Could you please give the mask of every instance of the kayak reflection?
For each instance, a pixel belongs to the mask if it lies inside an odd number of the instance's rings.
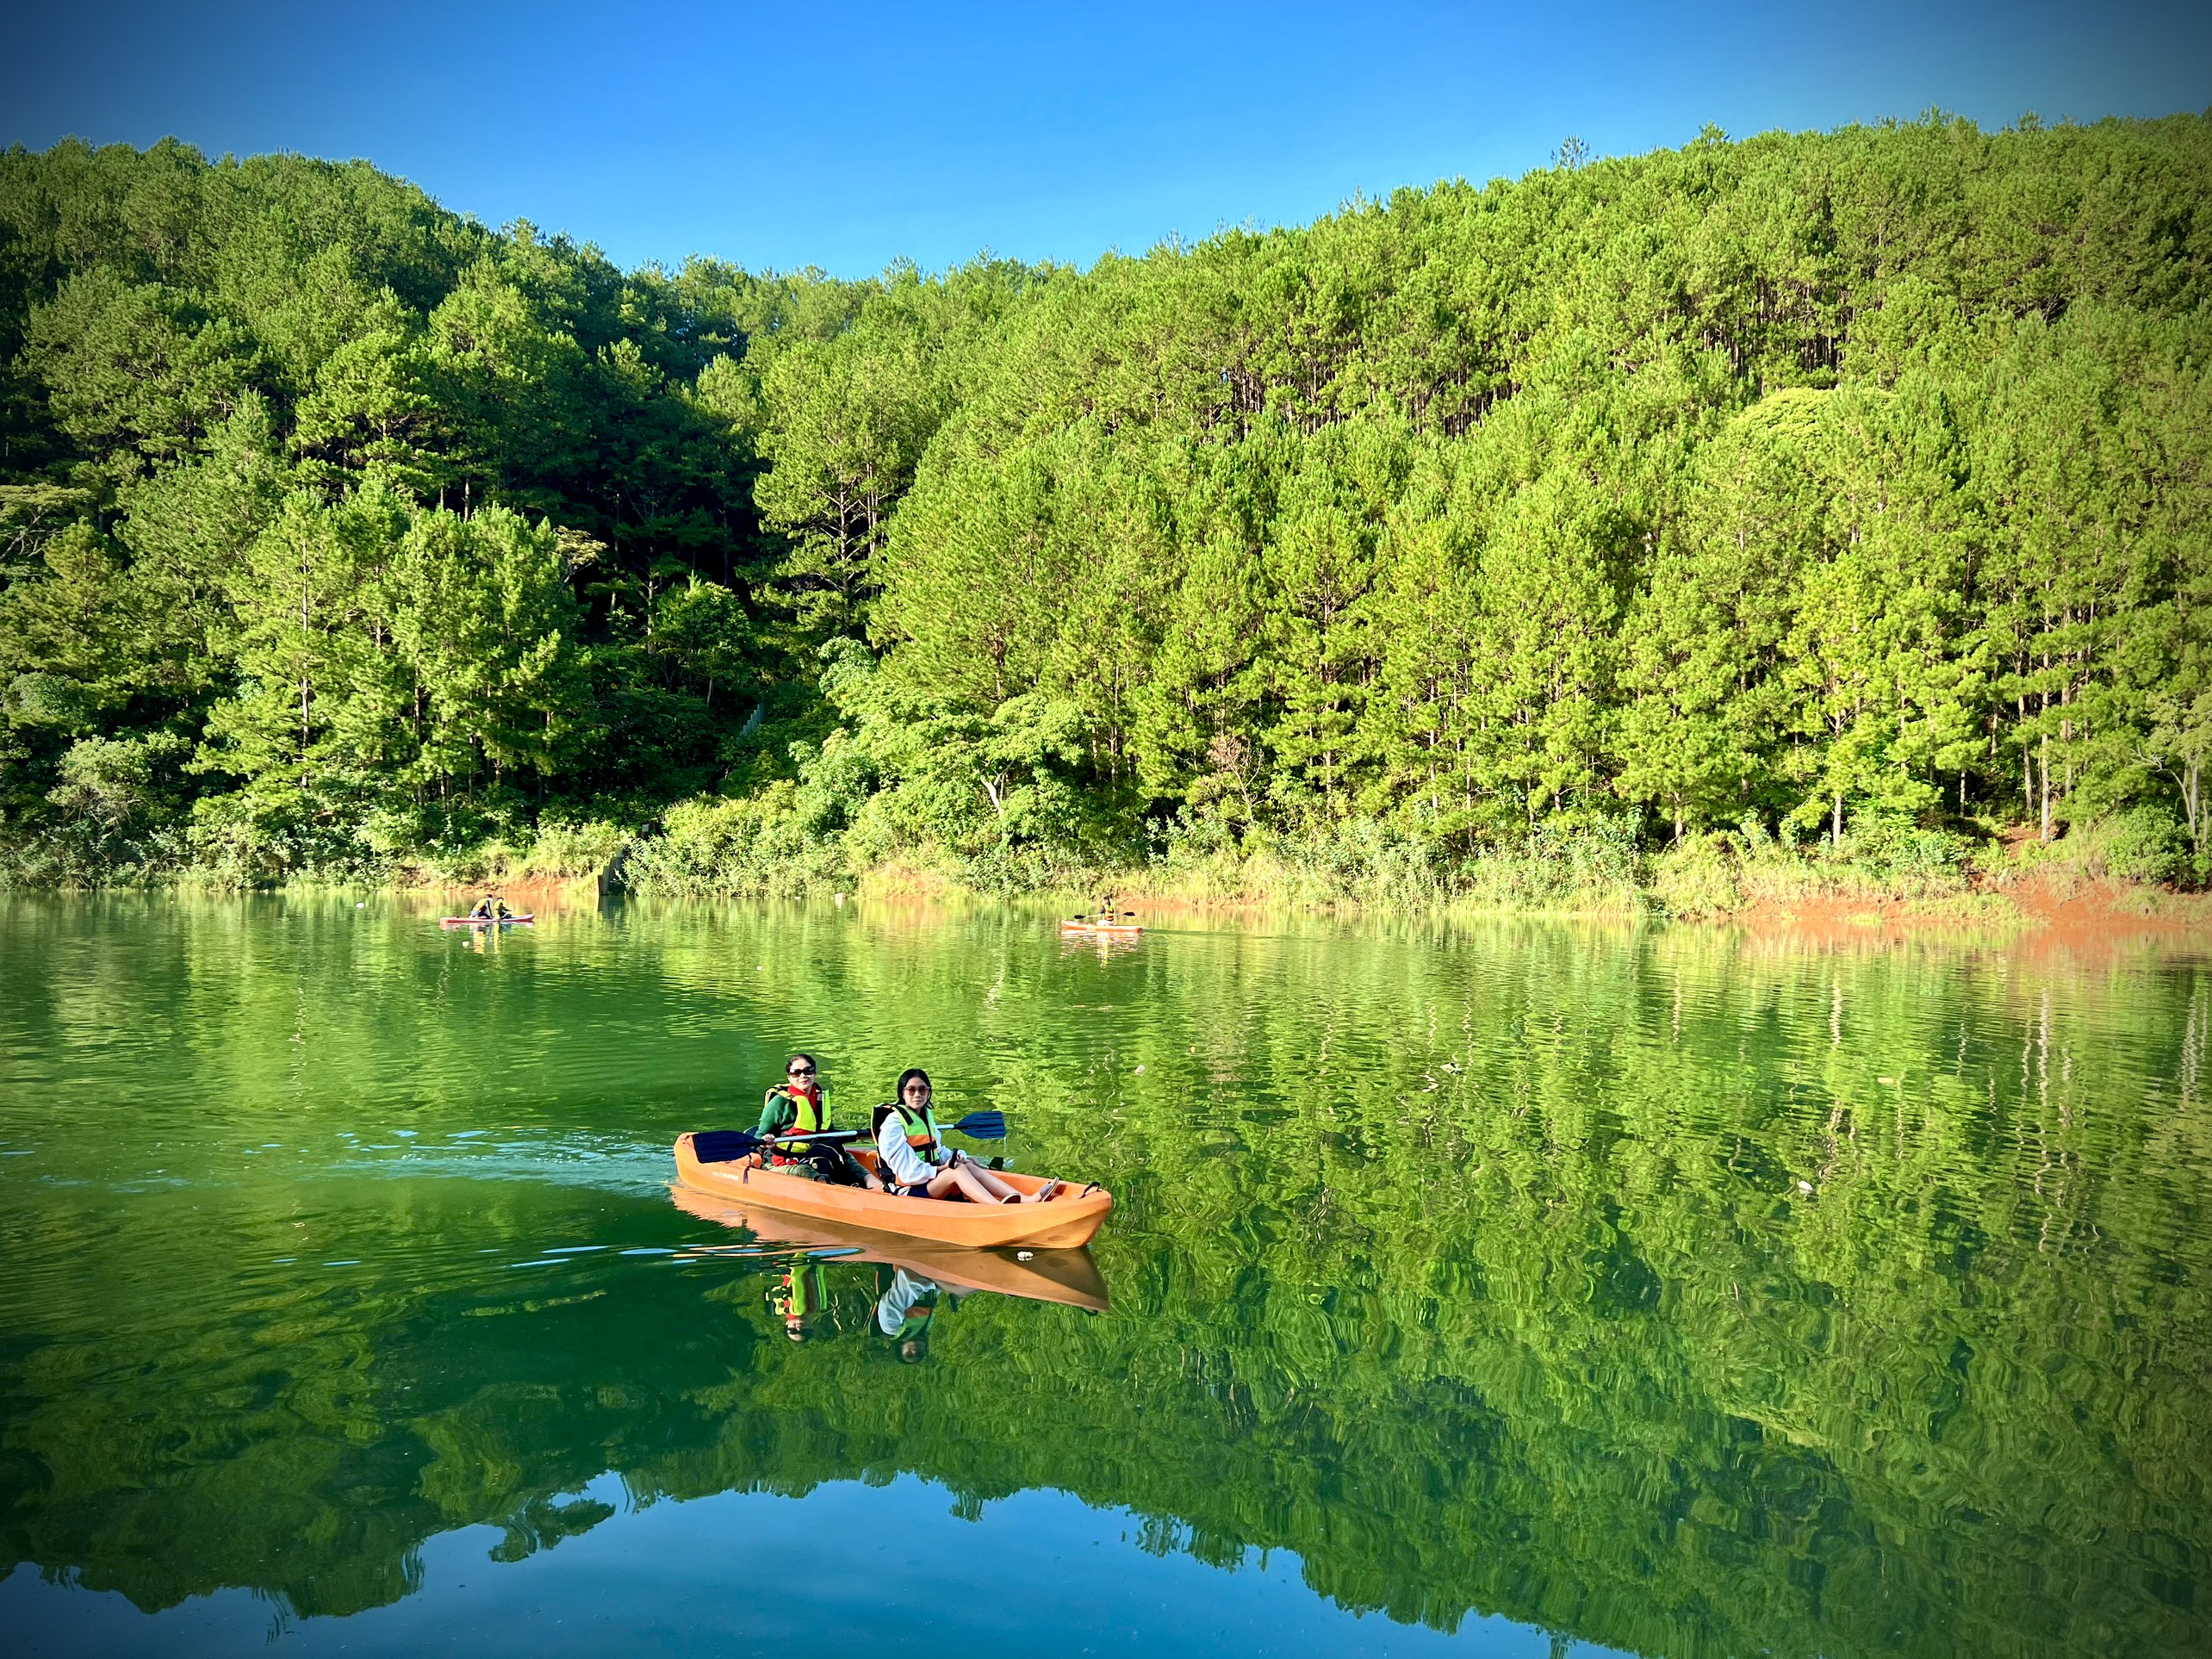
[[[880,1264],[956,1291],[983,1291],[1105,1312],[1110,1304],[1106,1283],[1088,1247],[1021,1251],[968,1248],[900,1238],[741,1203],[676,1183],[669,1190],[677,1207],[693,1215],[751,1233],[763,1242],[812,1249],[836,1248],[847,1258]]]

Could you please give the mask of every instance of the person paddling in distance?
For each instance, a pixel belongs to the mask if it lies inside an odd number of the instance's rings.
[[[513,914],[506,905],[502,897],[494,893],[488,893],[479,900],[470,913],[470,920],[500,920],[508,918]]]
[[[1033,1194],[1025,1196],[968,1155],[943,1146],[931,1108],[932,1086],[925,1071],[911,1067],[899,1077],[898,1100],[878,1107],[874,1114],[875,1140],[879,1166],[885,1173],[887,1190],[902,1196],[944,1199],[958,1196],[979,1204],[1048,1201],[1062,1184],[1056,1177]]]
[[[814,1056],[802,1052],[792,1054],[787,1061],[786,1084],[768,1090],[755,1132],[761,1139],[778,1142],[770,1149],[767,1164],[782,1173],[880,1191],[884,1184],[840,1146],[829,1143],[798,1143],[780,1140],[778,1137],[811,1134],[829,1130],[831,1127]]]

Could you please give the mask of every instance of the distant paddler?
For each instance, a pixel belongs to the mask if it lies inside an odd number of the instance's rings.
[[[512,918],[515,913],[511,910],[500,895],[488,892],[475,905],[469,913],[469,920],[493,922]]]
[[[1115,896],[1109,894],[1100,899],[1096,911],[1079,912],[1060,923],[1062,930],[1074,933],[1092,932],[1121,935],[1134,935],[1143,931],[1134,920],[1134,912],[1117,910]]]

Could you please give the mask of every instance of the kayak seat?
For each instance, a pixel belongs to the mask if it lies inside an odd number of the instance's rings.
[[[719,1130],[693,1133],[693,1155],[701,1164],[734,1161],[748,1156],[759,1144],[755,1137],[740,1131]]]

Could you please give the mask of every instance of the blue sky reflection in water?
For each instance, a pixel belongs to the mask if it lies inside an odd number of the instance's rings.
[[[1126,1511],[1097,1510],[1061,1492],[1027,1491],[963,1518],[946,1488],[902,1476],[883,1488],[832,1482],[800,1499],[736,1493],[623,1513],[553,1552],[496,1569],[486,1557],[502,1540],[498,1528],[475,1525],[432,1538],[422,1549],[419,1588],[402,1600],[341,1620],[297,1619],[246,1590],[221,1591],[176,1609],[160,1625],[163,1650],[172,1656],[234,1654],[275,1637],[283,1652],[426,1651],[446,1643],[474,1654],[528,1656],[641,1650],[662,1654],[844,1656],[864,1652],[1011,1651],[1035,1643],[1037,1609],[1064,1623],[1069,1654],[1120,1654],[1417,1656],[1432,1653],[1543,1659],[1556,1651],[1544,1631],[1501,1619],[1471,1617],[1453,1634],[1350,1612],[1310,1593],[1293,1555],[1254,1551],[1233,1571],[1144,1547],[1145,1520]],[[0,1621],[28,1637],[25,1652],[125,1651],[147,1644],[146,1621],[121,1596],[49,1586],[21,1571],[0,1585]],[[770,1595],[757,1588],[764,1541],[802,1536],[832,1541],[830,1570],[793,1575]],[[893,1559],[925,1563],[926,1584],[895,1617],[861,1591],[860,1574],[879,1572]],[[619,1480],[606,1476],[578,1496],[619,1507],[625,1498]],[[1607,1650],[1575,1643],[1566,1651],[1593,1656]]]
[[[1652,1654],[2202,1651],[2212,1598],[2212,1130],[2204,1126],[2212,978],[2199,959],[1990,944],[1826,947],[1705,930],[1303,924],[1159,930],[1134,948],[1064,945],[1041,914],[631,906],[484,942],[439,935],[423,908],[326,899],[6,901],[0,914],[0,1619],[47,1651],[308,1650],[711,1649],[975,1650],[1043,1619],[1115,1650],[1550,1652],[1556,1641]],[[1103,1178],[1125,1201],[1095,1250],[1108,1308],[980,1292],[941,1302],[922,1364],[902,1364],[874,1318],[887,1267],[830,1254],[811,1340],[794,1346],[771,1302],[797,1252],[677,1209],[664,1187],[676,1130],[744,1118],[794,1041],[821,1053],[839,1110],[856,1119],[910,1061],[929,1065],[948,1109],[1005,1108],[1021,1162]],[[929,1612],[885,1620],[865,1588],[886,1550],[926,1564]],[[823,1540],[828,1563],[787,1594],[776,1563],[794,1533]]]

